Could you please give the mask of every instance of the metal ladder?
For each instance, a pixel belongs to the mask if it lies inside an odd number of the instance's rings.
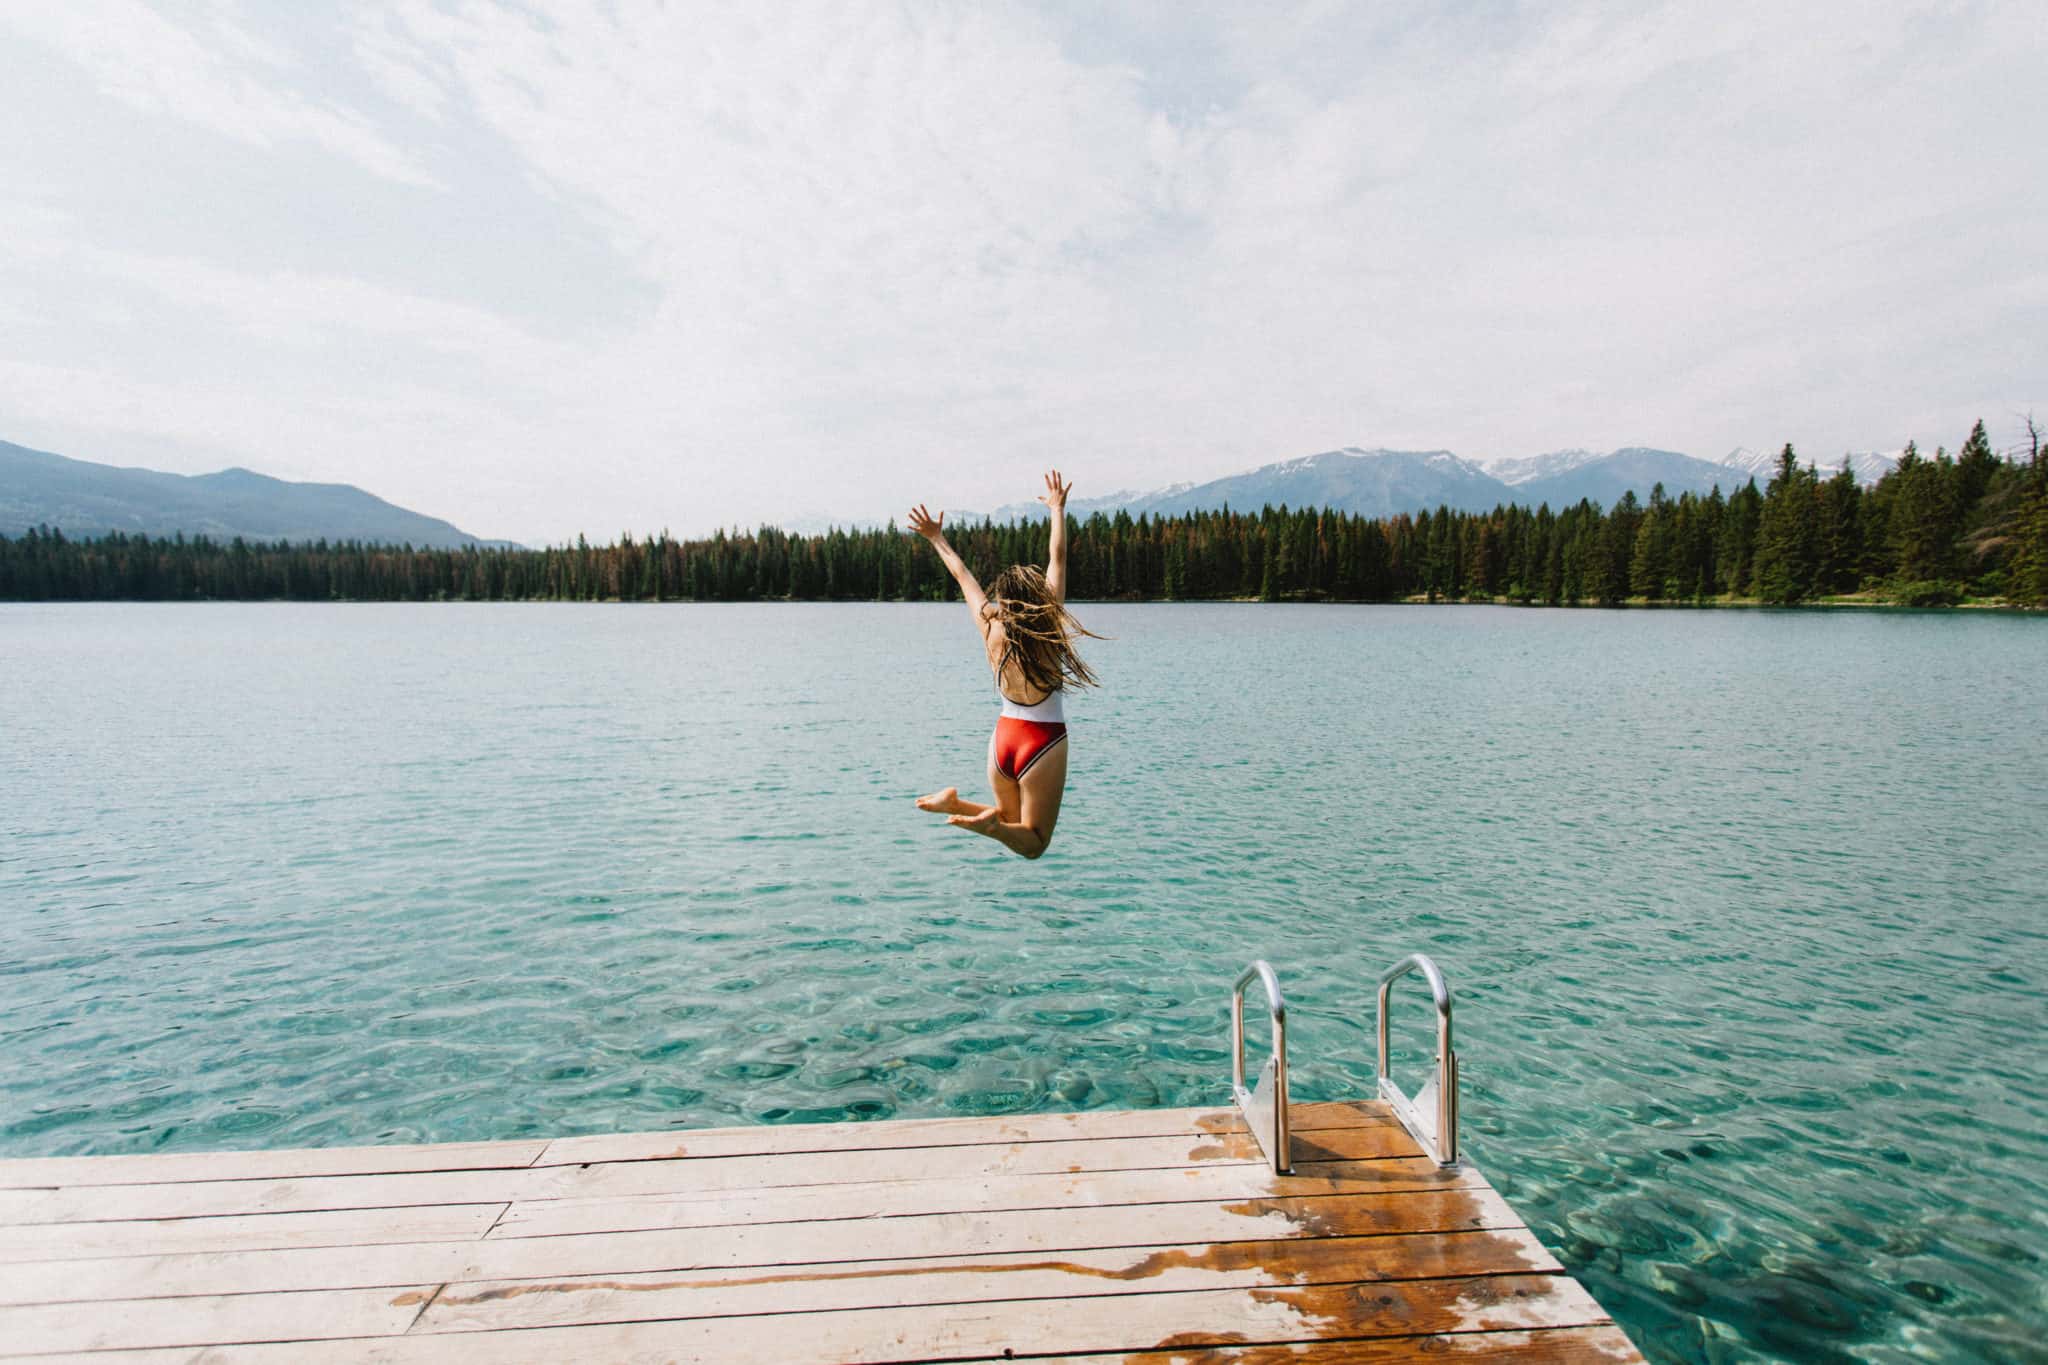
[[[1427,954],[1405,956],[1381,975],[1378,986],[1376,1016],[1378,1097],[1386,1101],[1399,1122],[1440,1166],[1453,1166],[1459,1162],[1457,1060],[1452,1044],[1451,994],[1441,971]],[[1256,960],[1239,976],[1232,990],[1232,1095],[1260,1149],[1277,1174],[1291,1171],[1291,1158],[1285,1000],[1273,968],[1265,960]],[[1393,984],[1410,972],[1420,972],[1430,988],[1437,1016],[1437,1049],[1435,1071],[1412,1101],[1389,1075],[1389,1003]],[[1267,998],[1272,1038],[1271,1051],[1253,1086],[1246,1088],[1244,1005],[1245,990],[1254,979],[1262,982]]]

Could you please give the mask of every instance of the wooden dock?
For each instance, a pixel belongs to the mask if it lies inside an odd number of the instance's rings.
[[[1142,1361],[1640,1360],[1629,1341],[1469,1163],[1439,1168],[1380,1101],[1293,1105],[1292,1174],[1274,1174],[1234,1107],[790,1126],[425,1146],[0,1161],[0,1357],[163,1362],[476,1361],[924,1362],[1045,1358]]]

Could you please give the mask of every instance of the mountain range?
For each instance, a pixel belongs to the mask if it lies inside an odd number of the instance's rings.
[[[1481,512],[1502,504],[1570,506],[1585,498],[1609,506],[1631,489],[1644,502],[1658,483],[1674,498],[1683,492],[1733,491],[1753,477],[1766,484],[1778,457],[1740,448],[1718,463],[1644,446],[1603,453],[1577,449],[1479,463],[1443,450],[1412,451],[1347,447],[1263,466],[1217,479],[1073,500],[1068,510],[1082,519],[1096,512],[1162,515],[1266,506],[1327,507],[1374,518],[1446,507]],[[351,485],[287,482],[238,467],[195,477],[87,462],[0,441],[0,535],[18,535],[35,526],[50,526],[77,537],[117,532],[273,541],[350,540],[440,548],[491,545],[445,521],[399,507]],[[1861,482],[1873,483],[1897,463],[1893,454],[1863,453],[1844,456]],[[999,523],[1044,517],[1045,507],[1034,501],[1000,506],[987,516]],[[979,521],[983,514],[954,511],[952,522]],[[791,523],[784,530],[824,530]]]
[[[1374,518],[1448,507],[1464,511],[1485,511],[1502,504],[1569,506],[1587,498],[1606,507],[1631,490],[1644,502],[1658,483],[1673,499],[1686,490],[1703,496],[1718,486],[1726,495],[1754,477],[1766,484],[1777,460],[1740,449],[1724,462],[1705,461],[1677,452],[1634,446],[1605,453],[1574,449],[1480,463],[1443,451],[1408,451],[1346,447],[1200,483],[1183,483],[1148,492],[1128,491],[1070,501],[1069,512],[1082,519],[1096,512],[1165,515],[1230,508],[1254,511],[1262,506],[1327,507]],[[1846,456],[1861,482],[1874,482],[1897,461],[1885,454]],[[997,522],[1043,517],[1046,509],[1036,501],[1003,505],[987,515]],[[981,513],[964,513],[955,519],[980,520]]]
[[[1264,504],[1327,507],[1378,515],[1381,509],[1414,510],[1446,503],[1456,506],[1494,505],[1506,487],[1477,466],[1446,451],[1400,451],[1347,448],[1276,463],[1204,483],[1183,483],[1147,493],[1125,492],[1070,502],[1069,511],[1083,519],[1094,512],[1164,515],[1235,508],[1255,509]],[[998,522],[1046,515],[1044,506],[1035,502],[1006,505],[990,515]]]
[[[15,536],[44,525],[78,538],[121,532],[159,537],[180,533],[226,541],[238,536],[250,541],[357,541],[454,549],[489,544],[445,521],[399,507],[351,485],[288,482],[238,467],[196,477],[83,461],[0,441],[0,535]]]

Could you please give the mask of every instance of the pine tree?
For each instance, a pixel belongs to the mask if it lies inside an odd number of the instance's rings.
[[[2021,507],[2014,530],[2015,545],[2007,593],[2009,600],[2022,605],[2048,607],[2048,450],[2042,446],[2033,419],[2029,416],[2030,460],[2025,469]]]
[[[1860,514],[1862,495],[1849,459],[1845,454],[1840,470],[1823,487],[1819,508],[1819,563],[1816,578],[1817,590],[1822,593],[1854,593],[1861,585],[1863,551]]]
[[[1935,461],[1920,459],[1910,444],[1897,467],[1887,475],[1887,482],[1893,482],[1888,518],[1894,562],[1894,577],[1899,584],[1936,583],[1950,578],[1953,572],[1954,544],[1958,528],[1956,468],[1945,452],[1938,451]]]
[[[1866,584],[1889,581],[1896,577],[1896,558],[1891,530],[1891,511],[1896,500],[1900,481],[1897,471],[1910,463],[1917,464],[1919,460],[1916,444],[1909,440],[1901,455],[1899,463],[1863,494],[1860,510],[1863,550],[1860,576]]]
[[[1957,510],[1961,518],[1967,520],[1983,496],[2001,462],[1991,449],[1984,424],[1980,418],[1975,424],[1965,443],[1956,456],[1956,494]]]
[[[2048,479],[2037,479],[2034,486],[2025,497],[2016,529],[2016,546],[2009,578],[2007,597],[2016,604],[2048,608]]]
[[[1623,494],[1601,524],[1598,532],[1599,576],[1595,587],[1600,604],[1612,606],[1624,603],[1629,595],[1629,568],[1634,549],[1635,539],[1643,518],[1641,506],[1632,489]]]
[[[1457,549],[1451,514],[1448,508],[1440,506],[1435,515],[1428,515],[1425,568],[1425,589],[1430,601],[1455,597]],[[1418,516],[1418,528],[1422,524],[1423,516]]]
[[[1649,504],[1637,531],[1631,561],[1629,578],[1632,594],[1649,600],[1660,600],[1672,595],[1672,581],[1674,577],[1674,550],[1676,542],[1676,515],[1661,482],[1653,487]]]
[[[1590,580],[1594,577],[1593,566],[1597,558],[1597,541],[1586,522],[1574,519],[1569,535],[1561,535],[1562,547],[1559,601],[1564,605],[1575,606],[1588,597]]]
[[[1727,505],[1717,483],[1708,497],[1697,504],[1693,535],[1689,553],[1697,572],[1697,581],[1694,593],[1695,600],[1705,600],[1719,595],[1725,585],[1719,580],[1716,553]]]
[[[1817,564],[1817,475],[1810,465],[1802,470],[1789,443],[1782,450],[1779,463],[1766,492],[1758,529],[1754,570],[1757,595],[1766,602],[1781,604],[1798,603],[1813,595]]]
[[[1749,596],[1753,592],[1756,542],[1764,499],[1752,478],[1729,499],[1722,521],[1722,530],[1717,546],[1718,575],[1726,590],[1738,597]]]
[[[1555,520],[1549,524],[1545,542],[1542,600],[1547,607],[1561,605],[1565,601],[1564,538]],[[1548,515],[1547,504],[1543,509],[1543,514]]]

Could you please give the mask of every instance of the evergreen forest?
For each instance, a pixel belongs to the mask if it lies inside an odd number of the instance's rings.
[[[1380,518],[1285,506],[1155,517],[1098,514],[1071,524],[1069,594],[1078,599],[1177,600],[1491,601],[1551,605],[1752,601],[1778,605],[1845,599],[1931,606],[1978,599],[2048,607],[2048,455],[2037,440],[2009,459],[1993,452],[1980,421],[1957,453],[1924,457],[1909,445],[1897,467],[1866,489],[1846,470],[1824,477],[1786,445],[1767,485],[1667,498],[1661,485],[1604,509],[1586,500],[1558,510],[1507,505],[1479,513],[1446,509]],[[800,535],[769,528],[684,541],[664,536],[538,549],[420,549],[356,543],[273,544],[121,535],[76,540],[45,528],[0,540],[0,600],[558,600],[581,601],[937,600],[957,595],[941,563],[915,536],[894,528]],[[948,537],[984,582],[1007,564],[1045,559],[1045,522],[948,526]]]

